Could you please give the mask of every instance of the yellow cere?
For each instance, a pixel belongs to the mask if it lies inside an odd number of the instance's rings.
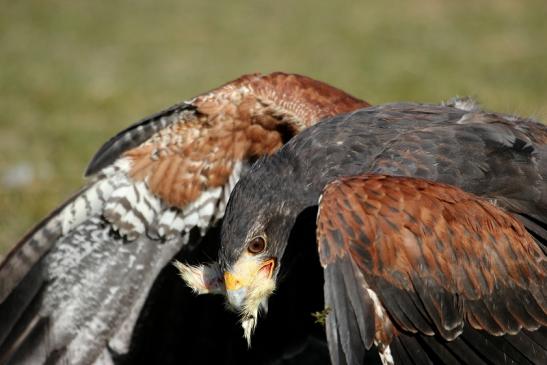
[[[251,255],[245,254],[236,262],[231,271],[224,273],[225,286],[227,290],[237,290],[243,287],[247,287],[251,285],[255,279],[268,279],[272,276],[274,265],[274,260],[272,259],[262,261]]]

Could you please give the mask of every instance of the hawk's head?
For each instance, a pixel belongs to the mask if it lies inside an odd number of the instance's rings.
[[[228,307],[237,311],[240,315],[245,337],[249,344],[251,335],[256,325],[259,311],[267,309],[268,298],[275,291],[281,264],[281,260],[286,248],[291,230],[299,213],[303,208],[301,200],[289,188],[283,189],[283,177],[294,176],[294,166],[284,165],[279,161],[265,165],[259,160],[249,173],[235,187],[227,207],[222,228],[221,244],[218,262],[206,266],[192,267],[178,263],[183,278],[197,293],[221,293],[226,295]]]

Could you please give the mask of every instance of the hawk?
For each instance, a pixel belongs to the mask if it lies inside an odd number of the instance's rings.
[[[217,261],[202,266],[178,265],[184,279],[198,292],[224,293],[229,306],[239,313],[245,337],[250,343],[259,315],[282,288],[287,277],[303,263],[320,265],[322,273],[301,280],[301,289],[324,282],[324,318],[331,361],[335,364],[361,364],[365,359],[385,364],[547,364],[547,259],[547,127],[530,120],[472,109],[467,110],[446,106],[398,103],[372,107],[327,119],[305,130],[272,155],[258,160],[233,190],[221,228],[221,245]],[[305,247],[305,237],[311,237],[315,247],[304,259],[295,260],[293,255]],[[289,298],[294,306],[306,298],[303,294]],[[204,279],[203,273],[217,273]]]
[[[258,157],[271,154],[299,132],[323,118],[365,107],[369,104],[325,83],[300,75],[276,72],[264,75],[259,74],[245,75],[220,87],[146,118],[126,128],[103,145],[93,158],[86,171],[88,181],[84,188],[55,210],[24,237],[20,241],[0,265],[0,363],[62,363],[77,364],[110,363],[130,351],[136,323],[158,274],[182,249],[184,258],[198,245],[201,237],[222,218],[231,191],[238,180]]]

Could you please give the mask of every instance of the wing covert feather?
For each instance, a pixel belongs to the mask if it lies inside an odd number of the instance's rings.
[[[414,178],[377,175],[365,175],[339,179],[327,185],[320,200],[317,234],[321,262],[325,270],[326,292],[334,275],[327,272],[337,271],[346,278],[348,267],[361,274],[360,289],[362,295],[377,296],[374,306],[375,317],[367,317],[368,322],[383,321],[395,325],[390,335],[402,337],[398,341],[409,342],[403,336],[436,336],[443,342],[456,346],[460,342],[455,341],[467,327],[494,335],[517,335],[525,330],[532,331],[547,325],[547,308],[545,280],[547,261],[539,245],[516,218],[485,200],[452,186]],[[333,307],[333,318],[326,323],[332,325],[338,321],[339,312]],[[390,338],[382,341],[377,330],[374,340],[389,346]],[[327,305],[335,305],[326,294]],[[540,351],[538,357],[545,357],[546,353]],[[370,309],[362,308],[363,313],[370,313]],[[345,341],[342,335],[337,341]]]

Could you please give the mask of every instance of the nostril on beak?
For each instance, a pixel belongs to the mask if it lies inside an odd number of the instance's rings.
[[[226,272],[224,275],[225,286],[227,290],[236,290],[242,287],[242,285],[241,281],[229,272]]]

